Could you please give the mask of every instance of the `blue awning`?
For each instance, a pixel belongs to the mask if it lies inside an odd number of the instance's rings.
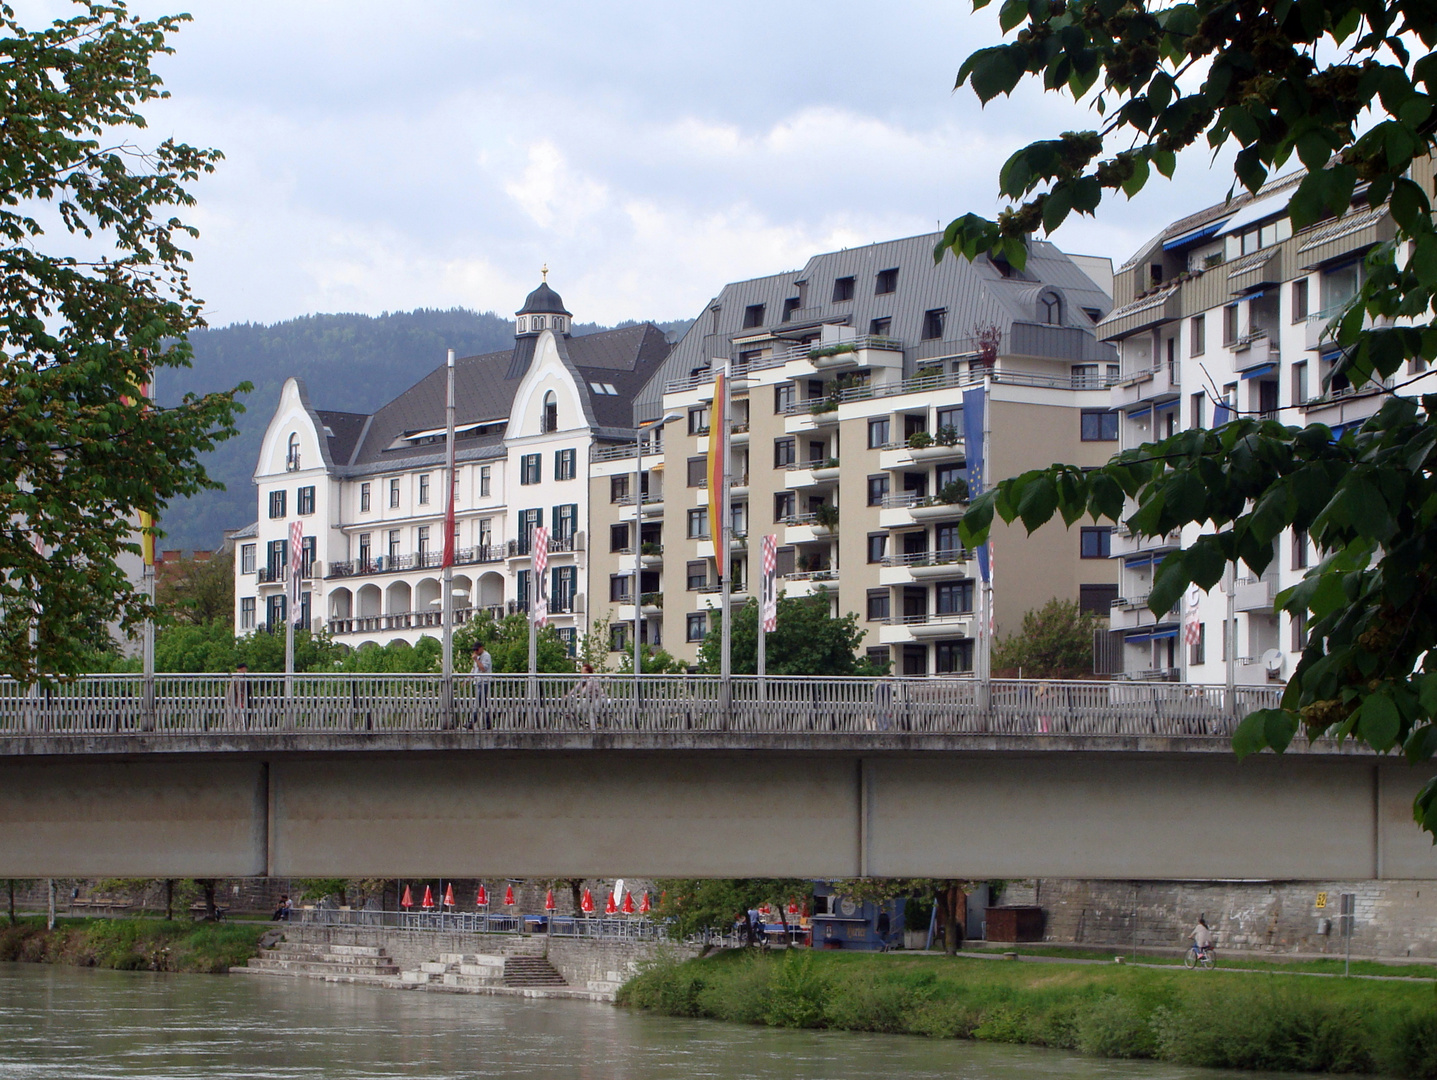
[[[1129,568],[1136,568],[1146,566],[1152,563],[1154,557],[1150,554],[1125,557],[1124,560],[1125,566]]]
[[[1256,378],[1272,373],[1276,368],[1276,363],[1265,363],[1250,369],[1243,371],[1240,377],[1243,381]]]
[[[1169,628],[1156,631],[1150,637],[1155,640],[1176,637],[1179,632],[1177,628]]]
[[[1179,632],[1178,628],[1160,628],[1154,630],[1128,634],[1125,638],[1125,644],[1135,644],[1144,643],[1154,640],[1176,637]]]
[[[1226,222],[1228,218],[1223,218],[1199,229],[1190,231],[1163,243],[1163,250],[1169,251],[1215,234]]]
[[[1127,419],[1136,419],[1148,415],[1151,411],[1151,406],[1146,406],[1139,409],[1126,413]]]
[[[1261,298],[1265,295],[1265,289],[1260,289],[1243,294],[1241,298],[1244,299],[1253,300]]]

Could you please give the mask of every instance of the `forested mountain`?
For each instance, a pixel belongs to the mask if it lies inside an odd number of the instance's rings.
[[[443,363],[449,347],[462,357],[508,348],[513,340],[513,322],[490,312],[424,309],[371,316],[352,314],[311,315],[271,325],[245,323],[200,331],[191,336],[195,359],[190,370],[160,372],[157,389],[161,403],[174,404],[185,394],[223,390],[248,380],[255,389],[241,397],[247,412],[238,420],[241,433],[206,458],[207,471],[228,488],[174,503],[159,522],[166,534],[159,546],[168,549],[211,549],[219,547],[223,531],[253,522],[257,509],[251,479],[263,434],[286,378],[296,375],[304,380],[315,408],[370,412]],[[656,324],[667,331],[681,333],[687,321]],[[590,333],[605,327],[575,323],[573,333]]]

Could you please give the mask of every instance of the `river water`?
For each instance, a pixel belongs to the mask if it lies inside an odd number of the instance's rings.
[[[461,1078],[574,1078],[578,1080],[899,1080],[1198,1080],[1251,1080],[1255,1075],[1087,1058],[1058,1051],[913,1037],[774,1030],[652,1016],[592,1003],[395,991],[306,980],[115,972],[39,965],[0,964],[0,1078],[105,1078],[287,1080],[325,1079],[454,1080]]]

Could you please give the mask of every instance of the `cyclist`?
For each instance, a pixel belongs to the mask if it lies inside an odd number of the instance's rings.
[[[1211,930],[1205,922],[1205,916],[1200,915],[1197,924],[1188,936],[1193,940],[1193,951],[1197,960],[1206,960],[1214,944],[1214,940]]]

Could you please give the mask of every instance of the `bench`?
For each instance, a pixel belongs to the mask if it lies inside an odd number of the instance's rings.
[[[69,906],[70,913],[114,915],[131,910],[134,905],[128,902],[111,898],[97,897],[95,898],[71,898]]]
[[[190,905],[189,910],[194,921],[199,921],[205,918],[207,914],[207,906],[202,902],[197,902]],[[223,920],[227,914],[228,908],[216,904],[215,908],[216,920]]]

